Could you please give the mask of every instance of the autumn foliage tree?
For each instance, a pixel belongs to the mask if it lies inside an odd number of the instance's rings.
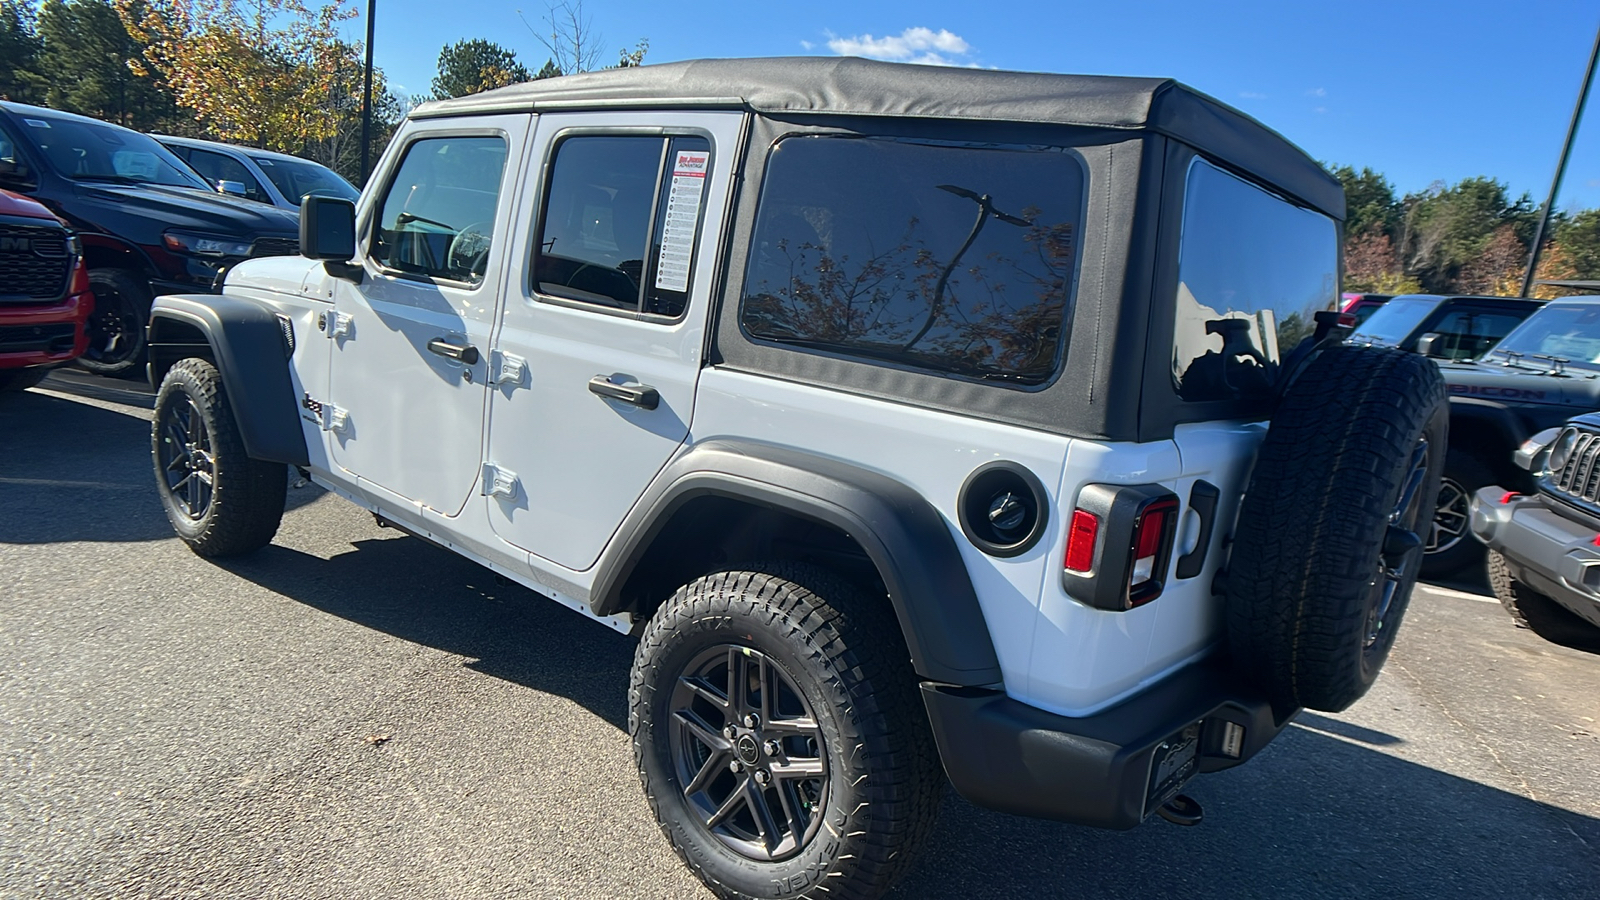
[[[338,90],[356,47],[339,40],[339,24],[357,14],[347,0],[332,0],[315,8],[299,0],[254,0],[248,5],[232,0],[114,0],[127,31],[145,46],[133,69],[155,72],[181,106],[193,111],[197,120],[218,139],[295,153],[310,142],[325,140],[338,132],[340,113],[329,100]]]

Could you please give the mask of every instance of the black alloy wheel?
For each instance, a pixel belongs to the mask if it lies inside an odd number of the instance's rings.
[[[800,852],[818,831],[827,799],[828,764],[817,719],[793,678],[773,658],[751,647],[723,643],[696,655],[676,682],[670,703],[673,719],[668,737],[672,759],[686,799],[704,827],[737,854],[758,861],[782,860]]]
[[[158,465],[163,477],[163,487],[177,507],[192,520],[201,520],[211,507],[214,485],[214,455],[210,431],[191,397],[185,395],[162,409],[158,430]]]
[[[1365,638],[1363,644],[1364,662],[1371,663],[1370,658],[1380,649],[1385,655],[1404,604],[1395,601],[1407,591],[1408,579],[1419,566],[1425,543],[1417,533],[1419,526],[1431,524],[1422,503],[1429,469],[1430,451],[1428,439],[1424,435],[1412,453],[1409,470],[1388,521],[1377,571],[1371,583]]]
[[[89,281],[94,300],[94,308],[85,325],[88,340],[86,352],[76,361],[79,366],[100,375],[123,377],[139,374],[145,357],[146,343],[145,327],[151,303],[148,285],[132,273],[114,269],[90,270]]]
[[[1470,496],[1465,487],[1453,479],[1446,477],[1441,479],[1438,500],[1425,546],[1425,553],[1429,555],[1448,552],[1467,539],[1470,514]]]

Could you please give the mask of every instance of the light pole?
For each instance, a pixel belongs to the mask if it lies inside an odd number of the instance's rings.
[[[360,153],[360,170],[363,188],[369,175],[372,107],[373,55],[375,0],[367,1],[364,85],[364,93],[362,111],[361,146]]]
[[[1573,113],[1553,181],[1534,238],[1520,296],[1528,297],[1534,281],[1544,235],[1547,229],[1590,89],[1593,82],[1597,62],[1600,58],[1600,29],[1597,29],[1595,43]]]

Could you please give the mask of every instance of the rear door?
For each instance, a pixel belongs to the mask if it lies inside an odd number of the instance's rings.
[[[742,116],[739,112],[541,114],[534,131],[530,170],[543,174],[512,264],[512,280],[497,335],[484,482],[493,528],[503,539],[567,568],[582,570],[592,565],[629,509],[687,436],[702,357],[718,233],[726,205]]]

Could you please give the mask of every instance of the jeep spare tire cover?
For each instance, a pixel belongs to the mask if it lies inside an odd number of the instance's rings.
[[[1446,453],[1449,405],[1437,365],[1418,354],[1371,347],[1337,346],[1321,352],[1288,389],[1268,428],[1240,509],[1233,550],[1224,581],[1228,646],[1233,666],[1264,689],[1281,712],[1303,707],[1329,711],[1343,710],[1368,691],[1387,657],[1422,564],[1423,529],[1430,527]]]

